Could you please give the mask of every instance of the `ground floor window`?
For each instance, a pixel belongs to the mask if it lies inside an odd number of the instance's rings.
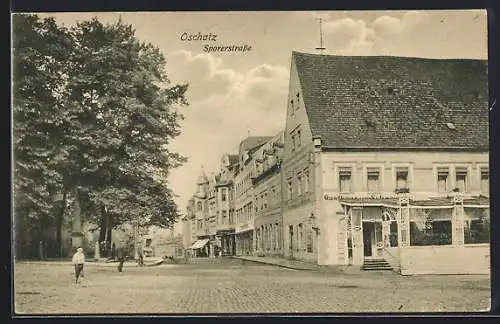
[[[313,251],[313,232],[312,227],[308,227],[306,241],[306,249],[308,253],[312,253]]]
[[[428,208],[430,209],[410,209],[410,246],[448,245],[452,244],[452,217],[453,209],[449,208],[437,209]]]
[[[348,258],[351,259],[353,258],[353,253],[352,238],[350,237],[349,236],[347,240],[348,252]]]
[[[471,244],[490,243],[490,220],[489,209],[469,208],[465,208],[465,212],[466,218],[464,225],[464,244]]]
[[[424,227],[419,226],[418,222],[410,221],[410,246],[447,245],[452,244],[452,225],[450,220],[436,220],[434,221],[427,221],[424,225]]]
[[[390,247],[397,247],[398,245],[398,226],[397,221],[391,221],[390,224],[389,231],[390,229],[389,236],[389,243]]]

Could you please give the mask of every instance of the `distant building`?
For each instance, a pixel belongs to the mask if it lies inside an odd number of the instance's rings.
[[[191,245],[195,243],[197,239],[196,224],[195,209],[194,200],[192,197],[188,202],[186,209],[186,213],[181,219],[181,226],[183,241],[183,245],[184,249],[188,249]]]
[[[252,181],[256,173],[256,163],[253,154],[268,141],[273,138],[269,136],[252,136],[245,139],[240,143],[238,155],[239,163],[238,167],[235,171],[234,176],[234,195],[236,250],[236,255],[252,255],[254,251],[254,219],[255,215],[254,194],[254,189]]]
[[[217,200],[217,213],[216,230],[217,238],[220,248],[220,255],[224,256],[236,254],[235,230],[234,207],[234,181],[233,183],[234,172],[239,166],[238,159],[238,155],[225,154],[222,158],[221,161],[220,171],[218,181],[216,184]]]
[[[282,179],[281,166],[283,149],[284,145],[283,140],[283,131],[267,142],[262,146],[253,154],[256,168],[252,181],[254,195],[255,215],[254,223],[255,231],[255,254],[260,255],[283,255],[283,243],[282,236],[283,230],[282,209]]]

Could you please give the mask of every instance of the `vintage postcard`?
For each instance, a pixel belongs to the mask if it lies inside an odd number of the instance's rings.
[[[18,315],[97,314],[226,314],[474,312],[490,310],[490,208],[487,13],[483,10],[433,11],[158,12],[56,13],[13,14],[12,19],[12,75],[14,312]]]

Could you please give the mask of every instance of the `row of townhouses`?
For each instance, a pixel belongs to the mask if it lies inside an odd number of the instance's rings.
[[[198,180],[196,192],[190,201],[183,222],[184,243],[194,255],[211,257],[229,255],[279,256],[325,265],[388,267],[402,274],[437,273],[489,273],[490,264],[489,161],[489,127],[486,61],[462,59],[433,59],[390,57],[352,57],[308,54],[293,52],[292,57],[285,130],[272,136],[248,137],[241,142],[237,154],[227,154],[222,157],[220,170],[209,177],[202,171]]]

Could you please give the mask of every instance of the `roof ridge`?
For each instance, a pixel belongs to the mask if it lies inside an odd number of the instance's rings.
[[[292,64],[296,67],[298,79],[312,135],[321,137],[324,147],[346,148],[351,147],[377,147],[389,145],[393,147],[440,147],[447,148],[458,147],[477,148],[489,146],[489,126],[487,61],[481,60],[408,58],[389,56],[377,59],[370,57],[347,57],[293,52]],[[374,117],[379,122],[373,122]]]
[[[413,56],[389,55],[352,55],[330,54],[320,54],[304,52],[296,51],[292,51],[292,56],[302,56],[323,57],[327,57],[350,58],[392,58],[416,60],[442,61],[476,61],[487,62],[489,59],[471,58],[436,58]]]

